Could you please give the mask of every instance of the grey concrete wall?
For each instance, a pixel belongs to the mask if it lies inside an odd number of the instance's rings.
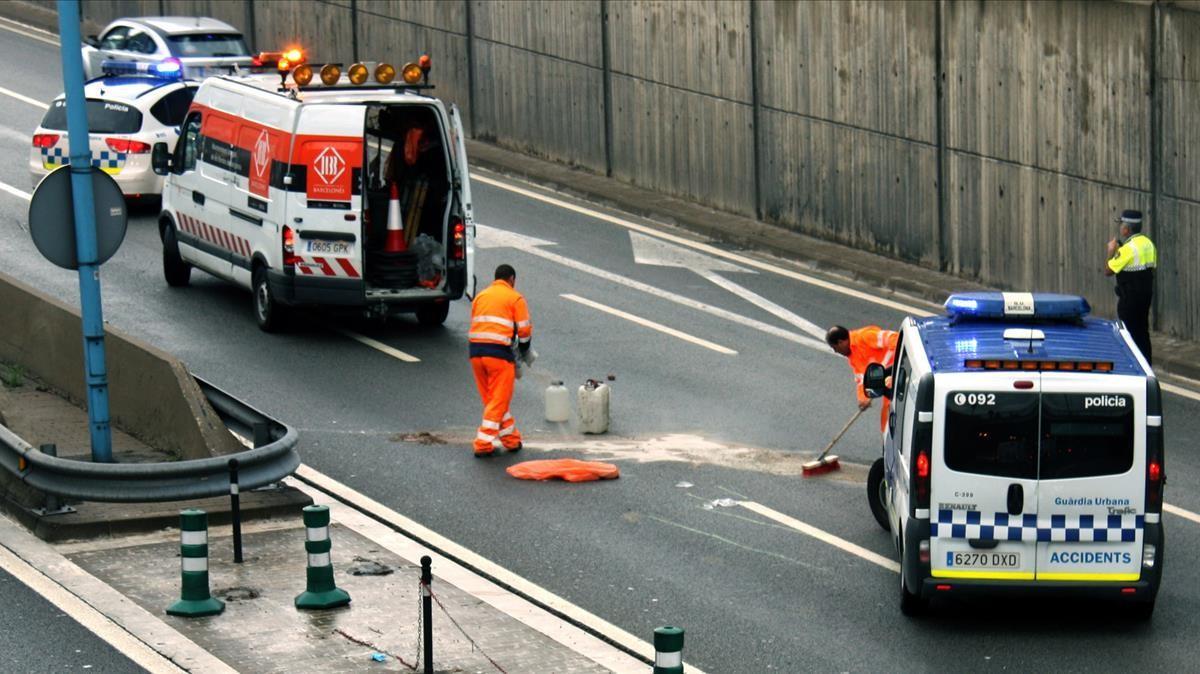
[[[84,12],[93,22],[141,12],[207,13],[246,27],[260,49],[302,40],[318,59],[390,59],[400,63],[426,51],[434,57],[437,94],[463,107],[472,136],[711,206],[1005,288],[1082,292],[1103,315],[1114,312],[1113,283],[1098,272],[1114,214],[1127,207],[1148,212],[1148,231],[1162,249],[1155,317],[1157,327],[1184,338],[1200,338],[1200,266],[1190,260],[1200,246],[1200,21],[1200,1],[778,0],[356,0],[276,0],[249,4],[214,0],[88,0]]]
[[[227,431],[182,363],[164,352],[114,330],[107,328],[105,341],[109,384],[110,414],[113,424],[152,447],[174,453],[182,459],[193,459],[234,452],[242,449]],[[0,332],[0,359],[21,365],[82,406],[86,406],[87,395],[84,374],[81,320],[78,311],[0,272],[0,307],[4,307],[5,329]]]

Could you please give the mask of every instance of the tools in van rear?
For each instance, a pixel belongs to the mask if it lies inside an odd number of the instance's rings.
[[[381,245],[371,247],[368,253],[367,277],[373,285],[391,288],[409,288],[419,285],[430,287],[431,273],[420,274],[421,268],[430,266],[429,260],[422,260],[422,253],[426,258],[434,254],[436,246],[422,245],[419,250],[409,250],[417,237],[421,225],[425,202],[429,192],[429,180],[424,177],[418,177],[405,182],[402,199],[401,186],[394,181],[390,183],[386,212],[385,234]]]

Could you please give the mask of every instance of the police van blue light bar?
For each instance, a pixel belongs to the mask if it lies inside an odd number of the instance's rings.
[[[109,60],[102,62],[101,69],[106,75],[142,75],[167,79],[182,79],[183,75],[182,63],[177,59],[169,58],[157,63],[131,61]]]
[[[1048,293],[971,292],[951,295],[944,304],[948,316],[952,319],[1003,320],[1080,320],[1090,313],[1090,306],[1085,298],[1079,296]]]

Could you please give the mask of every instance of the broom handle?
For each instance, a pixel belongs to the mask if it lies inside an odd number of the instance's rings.
[[[857,420],[867,408],[860,408],[849,420],[837,435],[832,440],[818,457],[816,461],[821,461]]]

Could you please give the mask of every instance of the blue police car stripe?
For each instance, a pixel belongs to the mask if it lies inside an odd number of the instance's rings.
[[[931,522],[931,537],[1007,541],[1068,542],[1136,542],[1144,525],[1144,515],[1110,515],[1104,516],[1052,514],[1047,517],[1028,514],[1014,516],[1004,513],[985,515],[978,511],[938,510],[936,521]]]
[[[97,154],[93,153],[92,163],[94,167],[115,169],[122,168],[127,158],[127,154],[118,152],[102,151]],[[41,153],[45,164],[60,166],[69,165],[70,159],[63,148],[56,147],[54,148],[42,148]]]

